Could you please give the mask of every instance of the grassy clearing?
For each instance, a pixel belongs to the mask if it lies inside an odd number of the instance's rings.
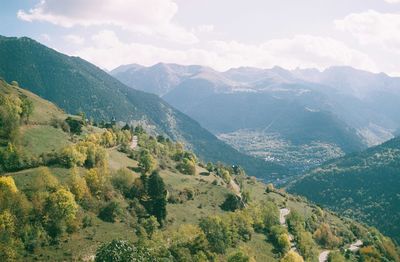
[[[37,168],[29,169],[17,172],[5,174],[7,175],[11,175],[14,179],[17,186],[20,190],[22,190],[26,189],[39,174],[40,167]],[[70,170],[68,169],[56,167],[49,167],[50,172],[62,183],[66,183],[68,181],[70,173]],[[81,168],[77,170],[80,170],[82,173],[84,169]]]
[[[4,93],[11,93],[15,94],[19,96],[26,96],[33,102],[34,106],[34,112],[30,118],[30,122],[37,124],[47,124],[54,118],[58,119],[62,119],[66,118],[66,114],[60,109],[52,103],[26,90],[16,86],[10,85],[4,82],[5,81],[0,81],[0,91]]]
[[[246,243],[241,244],[239,248],[245,251],[252,257],[257,261],[266,261],[271,262],[278,261],[278,259],[273,258],[278,255],[273,253],[273,247],[270,242],[269,244],[266,240],[266,239],[265,235],[261,234],[255,233],[250,241]],[[232,251],[228,250],[228,253],[237,251],[237,249],[232,249]]]
[[[55,128],[48,126],[24,126],[21,131],[22,131],[21,142],[26,151],[32,155],[38,156],[42,153],[57,151],[69,144],[69,135],[60,129]]]
[[[97,248],[103,243],[108,242],[114,239],[123,239],[135,241],[136,237],[134,232],[134,228],[130,227],[124,223],[111,223],[105,222],[97,218],[95,214],[85,212],[85,215],[91,216],[93,225],[90,227],[82,229],[75,233],[68,235],[62,237],[58,246],[48,246],[42,249],[38,249],[37,252],[26,261],[33,261],[37,260],[42,261],[46,260],[49,261],[88,261],[92,255],[94,255]]]
[[[122,153],[115,149],[109,149],[108,152],[108,157],[109,155],[108,161],[110,169],[115,170],[117,170],[121,168],[134,168],[138,166],[138,162],[128,157],[126,154]]]
[[[163,171],[160,173],[166,184],[168,189],[178,190],[191,189],[195,190],[195,195],[194,200],[189,200],[183,203],[173,204],[168,204],[167,206],[169,226],[173,229],[182,224],[188,223],[197,224],[200,218],[210,215],[217,215],[223,212],[219,206],[224,202],[225,196],[231,191],[220,185],[213,185],[212,183],[215,179],[220,180],[213,175],[203,177],[197,176],[188,176],[167,171]]]

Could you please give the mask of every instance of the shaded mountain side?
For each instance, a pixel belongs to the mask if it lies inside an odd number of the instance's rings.
[[[348,153],[362,150],[366,147],[362,142],[356,131],[330,112],[325,110],[315,110],[307,107],[297,100],[277,98],[274,94],[268,93],[223,93],[210,95],[210,87],[202,86],[197,85],[191,87],[185,86],[182,91],[178,88],[170,94],[164,97],[170,104],[177,105],[179,109],[186,113],[199,122],[207,129],[215,133],[227,133],[242,129],[256,129],[271,133],[276,133],[296,144],[307,144],[313,141],[321,141],[338,145],[343,151]],[[182,100],[187,101],[183,103],[178,102]],[[181,94],[174,94],[179,91]]]
[[[331,161],[309,172],[303,177],[288,186],[288,190],[305,196],[309,199],[355,219],[369,223],[392,237],[400,242],[400,198],[399,194],[400,182],[400,138],[395,138],[381,145],[369,149],[363,152],[352,154],[336,160]],[[316,190],[310,190],[311,187]]]
[[[392,138],[395,130],[400,128],[400,107],[398,101],[400,97],[400,77],[391,77],[383,73],[377,74],[348,67],[332,67],[322,71],[315,69],[304,69],[288,70],[278,67],[267,69],[244,67],[234,68],[224,72],[220,72],[200,66],[187,66],[161,63],[150,67],[122,66],[110,72],[129,86],[157,94],[168,100],[174,106],[186,113],[194,106],[198,106],[201,102],[193,99],[193,88],[197,91],[200,98],[209,97],[223,93],[243,95],[247,92],[260,94],[267,93],[280,98],[283,104],[292,99],[299,101],[305,106],[315,109],[329,111],[355,130],[363,139],[363,143],[369,146],[377,145]],[[252,113],[264,114],[262,107]],[[313,96],[319,98],[312,101],[308,99]],[[230,101],[231,105],[236,101]],[[225,116],[220,114],[222,119]],[[204,122],[199,123],[205,126]]]
[[[205,128],[219,137],[238,137],[237,133],[248,138],[252,132],[266,135],[264,141],[272,142],[261,148],[255,143],[250,143],[248,148],[236,147],[241,141],[224,140],[239,151],[262,158],[271,159],[272,163],[285,163],[292,162],[291,169],[297,171],[316,167],[307,163],[315,163],[317,158],[328,160],[338,156],[336,153],[331,154],[332,150],[340,154],[358,152],[366,148],[383,142],[393,137],[392,133],[396,125],[395,113],[400,112],[400,108],[393,102],[397,97],[390,98],[395,85],[391,85],[386,89],[371,88],[377,92],[365,99],[352,90],[363,90],[356,81],[349,82],[349,91],[341,84],[335,87],[335,82],[326,80],[321,76],[329,73],[321,72],[317,70],[287,70],[277,67],[271,69],[241,68],[232,69],[225,72],[219,72],[209,68],[160,63],[149,67],[121,66],[110,73],[132,88],[137,88],[137,83],[141,83],[139,88],[159,95],[170,104],[200,123]],[[369,75],[359,80],[363,85],[367,85],[368,80],[377,76],[370,73],[365,73],[360,76]],[[376,105],[386,100],[389,103],[380,109]],[[346,75],[346,68],[338,70],[337,75]],[[298,154],[298,148],[304,149],[309,154]],[[280,154],[284,150],[288,150],[289,154]],[[350,71],[349,76],[358,73]],[[292,161],[295,154],[296,162]]]
[[[29,38],[0,37],[0,76],[9,82],[18,81],[20,85],[40,96],[53,102],[69,113],[85,112],[88,118],[92,117],[96,120],[108,120],[114,117],[118,120],[129,122],[135,120],[143,120],[155,127],[157,132],[166,135],[175,140],[182,140],[204,160],[218,160],[231,164],[238,164],[247,169],[249,174],[263,178],[268,178],[272,174],[284,172],[284,168],[240,153],[220,140],[203,128],[196,122],[173,108],[157,96],[133,89],[128,87],[97,67],[80,58],[67,56],[49,48]]]

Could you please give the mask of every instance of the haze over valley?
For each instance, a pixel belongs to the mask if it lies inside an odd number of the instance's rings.
[[[283,163],[296,171],[302,171],[328,160],[378,144],[393,138],[399,128],[400,96],[399,88],[400,78],[390,77],[385,74],[376,74],[347,67],[332,67],[321,72],[315,69],[286,70],[282,68],[262,69],[245,67],[232,69],[224,72],[219,72],[207,67],[159,63],[150,67],[144,67],[136,64],[120,66],[109,73],[130,87],[157,94],[173,106],[190,116],[221,139],[241,151],[277,163]]]

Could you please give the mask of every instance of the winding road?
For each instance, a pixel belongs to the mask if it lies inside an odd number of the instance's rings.
[[[278,211],[280,211],[279,220],[281,225],[285,227],[287,227],[286,218],[290,213],[290,209],[286,208],[282,208]],[[354,252],[358,251],[363,244],[364,243],[360,240],[355,240],[357,241],[351,244],[350,245],[348,249],[349,250],[352,252]],[[334,251],[332,250],[323,250],[319,255],[319,262],[326,262],[331,251]],[[296,250],[294,241],[293,240],[293,236],[289,234],[289,237],[292,248],[292,250]]]
[[[352,252],[355,252],[359,250],[363,244],[364,243],[360,240],[355,240],[357,241],[351,244],[350,245],[348,249],[349,250]],[[319,255],[319,262],[326,262],[328,259],[329,253],[333,250],[323,250]]]

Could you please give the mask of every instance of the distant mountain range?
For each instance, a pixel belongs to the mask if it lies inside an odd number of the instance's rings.
[[[16,81],[23,87],[48,100],[53,102],[69,113],[85,112],[88,118],[108,121],[114,117],[119,121],[143,124],[157,133],[165,135],[175,140],[182,141],[193,150],[205,161],[222,161],[228,164],[235,164],[243,166],[249,174],[266,179],[272,179],[272,175],[276,176],[287,175],[286,169],[281,166],[258,159],[239,152],[220,140],[189,117],[172,107],[157,96],[130,88],[97,67],[80,58],[67,56],[45,46],[29,38],[0,37],[0,76],[9,82]],[[135,66],[129,66],[132,70]]]
[[[309,199],[331,209],[345,215],[370,224],[374,226],[400,242],[400,159],[400,138],[395,138],[383,144],[370,148],[363,152],[349,155],[344,157],[327,163],[311,171],[296,181],[289,185],[288,190],[305,196]]]
[[[333,67],[321,72],[314,69],[299,69],[290,71],[282,68],[262,69],[246,67],[231,69],[224,72],[219,72],[207,67],[197,66],[187,66],[160,63],[150,67],[136,65],[125,65],[117,68],[109,73],[124,83],[133,88],[157,94],[173,106],[196,120],[203,126],[241,151],[279,163],[287,165],[296,170],[302,170],[318,165],[323,161],[342,156],[346,153],[356,152],[391,139],[400,125],[400,79],[382,74],[375,74],[348,67]],[[265,138],[264,147],[260,148],[259,142],[248,141],[247,146],[242,147],[240,142],[254,132]],[[307,152],[301,159],[295,153],[300,151]]]

